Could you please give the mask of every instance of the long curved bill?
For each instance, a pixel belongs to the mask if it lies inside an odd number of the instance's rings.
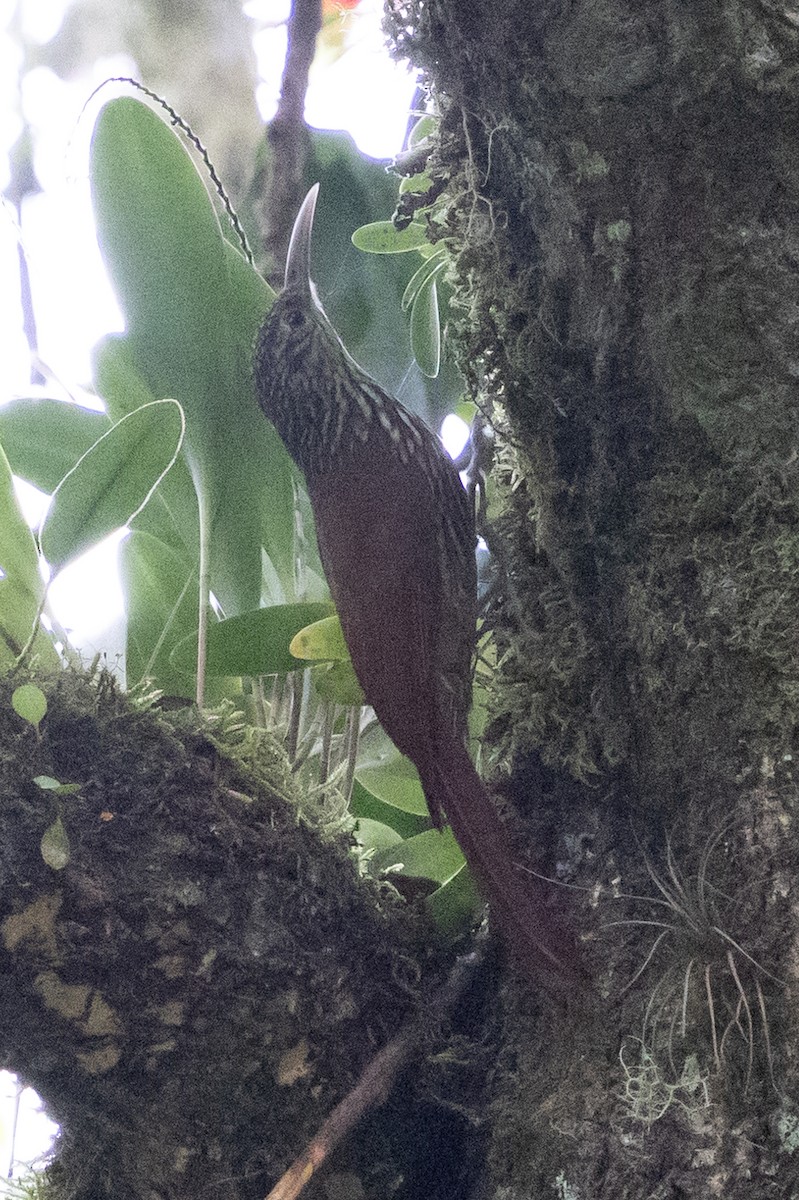
[[[311,294],[311,278],[310,274],[311,256],[311,245],[315,208],[320,185],[316,183],[309,190],[299,210],[294,223],[287,256],[285,271],[285,289],[299,294],[306,293]]]

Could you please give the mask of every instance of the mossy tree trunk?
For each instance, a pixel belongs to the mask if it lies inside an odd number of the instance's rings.
[[[784,7],[766,0],[644,4],[614,0],[499,0],[390,0],[388,25],[399,51],[426,70],[442,116],[431,168],[448,182],[447,234],[458,251],[460,361],[504,429],[495,472],[510,585],[498,636],[502,648],[489,746],[540,849],[539,869],[570,885],[572,919],[597,993],[565,1015],[520,996],[506,1010],[515,1068],[497,1075],[490,1196],[509,1197],[791,1196],[799,1189],[797,1082],[797,711],[799,667],[799,456],[797,452],[799,267],[799,22]]]
[[[187,710],[170,716],[120,693],[109,676],[90,679],[66,672],[36,679],[47,695],[48,711],[40,731],[19,718],[10,701],[15,680],[0,679],[0,1065],[19,1072],[39,1093],[62,1130],[58,1154],[37,1194],[50,1200],[199,1200],[257,1200],[265,1195],[377,1051],[392,1037],[419,994],[419,972],[411,926],[396,897],[359,879],[346,839],[323,840],[298,819],[294,787],[284,753],[268,735],[248,730],[232,711],[200,721]],[[363,1180],[379,1190],[380,1172],[397,1172],[385,1139],[378,1136],[364,1148]],[[48,777],[74,787],[62,794],[40,785]]]

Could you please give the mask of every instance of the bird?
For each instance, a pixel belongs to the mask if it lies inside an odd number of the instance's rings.
[[[467,733],[477,621],[476,538],[473,506],[453,462],[436,434],[363,370],[346,349],[323,308],[311,276],[311,245],[319,184],[308,192],[295,220],[286,261],[284,285],[260,327],[255,346],[254,377],[258,402],[305,479],[314,517],[320,556],[358,681],[385,732],[417,769],[433,825],[440,830],[447,820],[489,904],[489,915],[529,977],[570,988],[579,974],[573,942],[553,919],[541,880],[517,866],[508,829],[468,754]]]

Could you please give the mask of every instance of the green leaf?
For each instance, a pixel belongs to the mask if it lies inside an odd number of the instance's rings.
[[[408,146],[411,150],[417,146],[428,137],[432,136],[435,132],[439,122],[439,118],[430,114],[425,114],[419,118],[410,131],[408,138]]]
[[[125,665],[128,687],[147,678],[168,696],[193,696],[196,670],[196,632],[198,617],[197,581],[197,562],[184,553],[144,531],[134,529],[119,547],[120,575],[124,593],[127,619]],[[187,638],[194,647],[195,657],[185,672],[174,667],[171,655],[176,646]]]
[[[33,780],[41,790],[54,791],[59,791],[62,786],[60,781],[52,777],[45,775],[37,775]]]
[[[40,846],[41,854],[46,864],[54,870],[63,870],[70,861],[70,848],[68,836],[62,820],[59,815],[45,831],[41,839]]]
[[[445,247],[440,245],[435,248],[436,253],[426,260],[409,281],[402,298],[402,307],[405,311],[414,301],[423,285],[427,284],[431,278],[437,278],[443,271],[447,264],[447,253]]]
[[[477,406],[473,400],[465,399],[461,399],[458,404],[454,406],[453,411],[454,415],[458,416],[466,425],[471,426],[474,417],[477,410]]]
[[[435,274],[419,288],[413,303],[411,314],[411,343],[414,356],[422,372],[429,378],[435,378],[439,373],[441,341],[437,291]]]
[[[323,661],[328,660],[349,660],[349,652],[338,615],[331,615],[302,628],[293,638],[289,647],[290,653],[298,659]]]
[[[364,851],[382,852],[403,842],[402,836],[394,829],[382,822],[364,817],[360,817],[357,821],[353,836]]]
[[[11,700],[14,711],[22,718],[38,730],[40,723],[47,711],[47,700],[43,691],[37,686],[33,684],[25,684],[16,688],[12,694]]]
[[[129,339],[125,335],[116,333],[102,338],[93,349],[92,356],[94,381],[98,391],[105,402],[110,419],[115,422],[146,404],[158,399],[142,377],[135,362]]]
[[[360,227],[352,233],[352,242],[359,249],[367,253],[380,254],[406,253],[427,244],[426,226],[418,222],[413,222],[403,230],[398,230],[390,220],[374,222]]]
[[[474,924],[483,902],[469,866],[465,865],[446,883],[424,899],[424,906],[437,929],[449,938],[458,936],[468,931]]]
[[[352,230],[390,213],[396,201],[397,179],[386,172],[382,165],[361,155],[349,134],[311,130],[312,160],[308,167],[307,186],[318,180],[322,185],[314,225],[314,276],[334,326],[356,361],[392,395],[401,393],[406,406],[439,424],[463,389],[454,365],[447,363],[440,377],[432,383],[417,371],[407,374],[412,361],[409,343],[406,350],[407,327],[399,302],[408,280],[418,265],[415,254],[380,256],[350,252]],[[431,253],[441,247],[428,246]]]
[[[70,795],[75,794],[80,791],[81,785],[77,783],[65,784],[52,777],[44,775],[34,777],[34,782],[43,790],[62,795]]]
[[[44,594],[44,583],[39,570],[39,562],[34,538],[23,517],[16,500],[10,466],[0,446],[0,672],[13,666],[28,641],[34,626]],[[34,641],[33,650],[42,666],[50,667],[58,665],[58,656],[49,637],[39,629]]]
[[[350,803],[350,812],[354,817],[368,819],[390,827],[402,838],[408,838],[429,828],[429,819],[426,815],[415,815],[389,805],[372,794],[355,778]]]
[[[225,611],[231,614],[252,609],[261,601],[261,544],[265,547],[285,593],[291,596],[294,584],[294,470],[276,432],[261,414],[251,383],[251,357],[257,331],[275,295],[223,233],[204,182],[176,132],[144,103],[123,96],[103,106],[93,136],[90,173],[100,245],[125,315],[129,350],[135,369],[153,395],[174,397],[183,405],[186,416],[185,454],[197,494],[209,519],[211,587]]]
[[[272,606],[231,617],[209,628],[207,673],[211,675],[230,676],[255,676],[265,674],[281,674],[300,669],[303,665],[289,652],[289,646],[296,633],[309,623],[332,614],[333,604],[327,601]],[[171,657],[176,667],[192,670],[196,649],[190,640],[182,642]]]
[[[144,506],[174,461],[183,439],[184,419],[180,405],[172,399],[146,404],[114,425],[86,452],[58,486],[43,524],[40,537],[41,550],[56,571],[107,535],[129,522]]]
[[[429,814],[417,771],[411,762],[397,751],[386,739],[389,747],[384,753],[365,760],[356,770],[355,779],[370,793],[385,804],[419,816]]]
[[[148,505],[131,522],[131,528],[142,530],[175,548],[178,553],[196,562],[199,555],[199,518],[196,490],[182,452]],[[106,403],[111,418],[116,421],[156,398],[144,382],[136,367],[128,339],[117,334],[106,337],[95,348],[93,356],[95,384]]]
[[[433,181],[431,176],[427,171],[423,171],[414,175],[402,178],[399,188],[400,195],[410,192],[415,193],[425,193],[432,185]]]
[[[393,844],[375,857],[376,864],[382,871],[393,871],[404,875],[427,878],[440,885],[447,883],[462,869],[465,859],[451,830],[447,828],[440,832],[434,829],[425,831],[397,845]]]
[[[83,454],[108,430],[110,423],[108,416],[75,404],[46,398],[17,399],[0,408],[0,437],[13,472],[49,495]]]
[[[314,686],[318,694],[323,698],[348,707],[362,707],[365,703],[365,698],[350,660],[347,659],[316,668],[313,673]]]

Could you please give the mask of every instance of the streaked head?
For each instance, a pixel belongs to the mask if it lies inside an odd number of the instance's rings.
[[[307,194],[295,219],[286,263],[284,288],[274,302],[259,332],[255,353],[254,367],[258,401],[264,413],[274,425],[295,460],[306,473],[326,453],[334,449],[329,436],[329,406],[337,403],[342,394],[336,382],[342,370],[359,370],[345,349],[324,310],[310,276],[311,248],[315,207],[320,185],[315,184]]]

